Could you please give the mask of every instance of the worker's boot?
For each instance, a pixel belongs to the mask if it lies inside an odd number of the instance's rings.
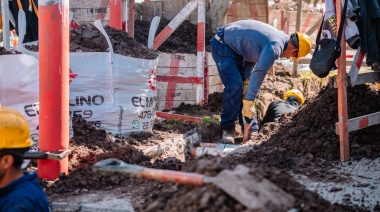
[[[232,128],[224,129],[222,131],[222,143],[229,144],[234,144],[235,142],[234,136],[235,134],[235,129],[234,127],[230,127]]]

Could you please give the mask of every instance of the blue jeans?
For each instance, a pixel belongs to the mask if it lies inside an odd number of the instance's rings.
[[[215,62],[222,82],[224,86],[223,100],[222,105],[221,122],[220,124],[222,129],[226,129],[231,128],[235,126],[235,122],[238,118],[243,131],[243,123],[241,111],[242,109],[242,101],[243,83],[244,79],[249,78],[255,64],[253,63],[244,62],[244,58],[236,53],[232,48],[227,45],[223,44],[218,41],[213,37],[210,42],[212,55]],[[255,117],[252,125],[251,130],[258,130],[258,125],[257,120]],[[246,118],[248,124],[253,120]],[[223,43],[223,36],[220,36],[222,41]]]

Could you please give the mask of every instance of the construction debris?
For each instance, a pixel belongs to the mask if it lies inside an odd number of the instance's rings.
[[[0,47],[0,55],[8,55],[17,54],[21,54],[21,52],[19,52],[13,49],[7,50],[3,47]]]

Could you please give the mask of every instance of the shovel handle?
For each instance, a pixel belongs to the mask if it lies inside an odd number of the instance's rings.
[[[120,160],[116,159],[107,159],[96,163],[92,168],[93,172],[97,174],[104,175],[125,175],[131,177],[149,179],[157,180],[166,182],[170,182],[182,184],[193,185],[202,185],[207,184],[204,182],[205,177],[208,182],[210,177],[206,177],[200,174],[175,171],[156,169],[146,168],[141,166],[128,164]]]

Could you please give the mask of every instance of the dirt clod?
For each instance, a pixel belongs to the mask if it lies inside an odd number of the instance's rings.
[[[13,49],[7,50],[3,47],[0,47],[0,55],[8,55],[17,54],[21,54],[21,52],[19,52]]]

